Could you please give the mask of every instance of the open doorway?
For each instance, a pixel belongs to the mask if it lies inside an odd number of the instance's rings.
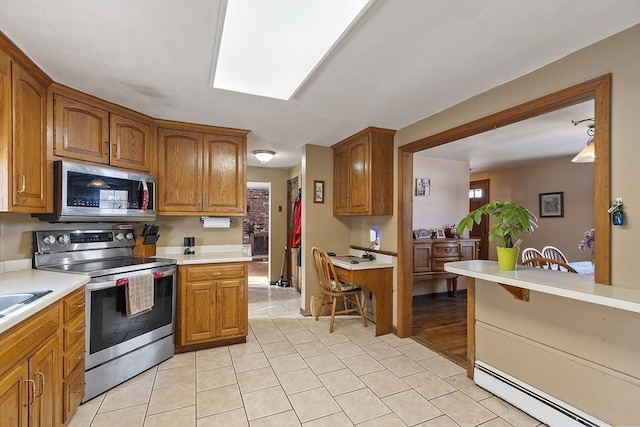
[[[249,264],[249,286],[269,284],[269,264],[270,254],[269,250],[270,220],[270,183],[252,182],[247,182],[247,201],[246,214],[243,219],[243,244],[250,245],[252,260]]]

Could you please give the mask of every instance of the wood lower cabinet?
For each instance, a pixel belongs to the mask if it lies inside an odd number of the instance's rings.
[[[85,289],[79,289],[62,300],[63,317],[62,390],[62,421],[66,424],[71,418],[80,404],[84,394],[85,365],[84,361],[85,345]]]
[[[56,303],[0,335],[0,427],[29,426],[57,426],[62,425],[61,411],[62,407],[61,390],[61,354],[60,331],[60,304]]]
[[[46,160],[46,83],[38,79],[23,66],[2,49],[2,43],[0,43],[0,211],[36,213],[44,213],[52,208],[50,185],[50,169]]]
[[[192,128],[158,127],[158,215],[214,215],[243,216],[246,208],[246,138],[248,131],[201,126]]]
[[[152,130],[152,121],[141,115],[123,111],[113,112],[116,107],[97,98],[54,84],[50,90],[53,101],[53,152],[54,156],[109,165],[144,172],[150,172],[155,153]]]
[[[229,263],[227,264],[207,264],[185,265],[178,267],[177,317],[176,334],[176,352],[185,351],[223,345],[233,342],[245,342],[248,329],[248,320],[247,279],[248,269],[246,263]]]
[[[444,264],[448,262],[477,259],[480,239],[420,239],[414,240],[413,249],[413,273],[414,281],[423,280],[431,280],[446,279],[448,288],[449,295],[454,297],[457,290],[457,279],[458,275],[444,271]]]
[[[333,151],[334,193],[334,215],[393,215],[393,137],[396,131],[370,127],[332,146]]]

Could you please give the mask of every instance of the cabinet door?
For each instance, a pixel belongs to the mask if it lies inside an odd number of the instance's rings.
[[[114,166],[146,172],[150,172],[151,154],[151,127],[147,124],[123,117],[116,114],[110,114],[110,141],[111,145],[110,156],[110,164]]]
[[[358,140],[352,142],[349,146],[349,167],[350,177],[349,181],[350,213],[355,214],[365,214],[370,212],[370,157],[369,152],[370,146],[369,141],[369,137],[366,136]]]
[[[413,249],[414,249],[413,272],[416,273],[420,273],[427,272],[431,271],[431,244],[414,244]]]
[[[185,318],[184,320],[185,328],[183,337],[186,343],[210,339],[215,336],[215,318],[214,314],[215,300],[215,283],[206,282],[200,283],[187,283],[185,291],[185,306],[181,308],[186,311],[184,314]]]
[[[61,374],[60,363],[61,357],[59,340],[57,336],[50,340],[35,353],[29,360],[29,370],[30,378],[35,382],[36,396],[34,403],[29,408],[30,427],[41,426],[53,426],[59,424],[58,408],[62,408],[62,396],[60,396],[60,380]]]
[[[244,279],[236,279],[234,280],[217,281],[217,288],[216,319],[218,327],[217,336],[223,338],[234,336],[242,336],[246,334],[247,328],[247,306],[245,294],[246,283]]]
[[[47,183],[48,177],[46,163],[46,87],[17,63],[12,62],[12,72],[13,150],[13,207],[12,211],[30,212],[34,213],[45,212],[47,207]]]
[[[54,126],[54,154],[58,156],[97,163],[109,164],[109,112],[85,103],[68,98],[58,94],[54,94],[54,110],[53,114]]]
[[[333,206],[334,214],[345,214],[349,212],[349,178],[350,160],[348,147],[343,148],[335,151],[333,157],[334,185],[334,204]]]
[[[168,213],[179,213],[198,212],[202,211],[203,154],[202,133],[160,128],[158,138],[158,211]]]
[[[244,214],[246,203],[246,188],[245,143],[243,138],[210,134],[204,134],[204,181],[203,185],[204,191],[204,211],[225,214]]]
[[[0,377],[0,427],[26,427],[28,424],[28,408],[27,404],[31,398],[31,385],[25,381],[28,379],[28,363],[24,362],[16,366],[5,374]]]

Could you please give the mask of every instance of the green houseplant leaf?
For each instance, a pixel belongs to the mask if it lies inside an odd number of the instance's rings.
[[[510,248],[518,238],[521,232],[525,231],[532,232],[538,227],[537,218],[531,211],[524,207],[509,201],[492,201],[469,213],[469,214],[461,219],[457,227],[457,231],[461,233],[466,229],[471,229],[474,224],[480,224],[485,214],[494,218],[493,224],[489,230],[488,239],[492,241],[497,238],[500,241],[498,246]]]

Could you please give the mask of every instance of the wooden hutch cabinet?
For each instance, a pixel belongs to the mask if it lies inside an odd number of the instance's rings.
[[[332,146],[333,152],[333,211],[335,216],[350,215],[393,215],[393,137],[396,131],[370,127]]]
[[[224,263],[222,264],[205,264],[181,265],[178,269],[178,280],[176,334],[176,350],[180,352],[246,341],[246,336],[248,332],[248,298],[247,263]]]
[[[144,172],[151,172],[155,154],[152,130],[153,123],[151,119],[143,115],[117,107],[101,100],[54,83],[51,90],[53,101],[53,152],[55,156],[109,165]]]
[[[51,169],[46,159],[47,152],[46,137],[46,88],[52,81],[43,73],[0,32],[0,211],[35,213],[43,213],[52,210],[52,185],[49,178]]]
[[[243,216],[246,208],[246,140],[248,131],[197,125],[181,126],[174,122],[159,122],[158,135],[158,213],[162,215],[214,215]]]
[[[458,275],[444,271],[444,264],[447,262],[469,260],[473,260],[477,259],[480,239],[451,239],[418,239],[414,240],[413,249],[413,273],[414,281],[423,280],[429,280],[446,279],[448,290],[450,296],[456,296]]]

